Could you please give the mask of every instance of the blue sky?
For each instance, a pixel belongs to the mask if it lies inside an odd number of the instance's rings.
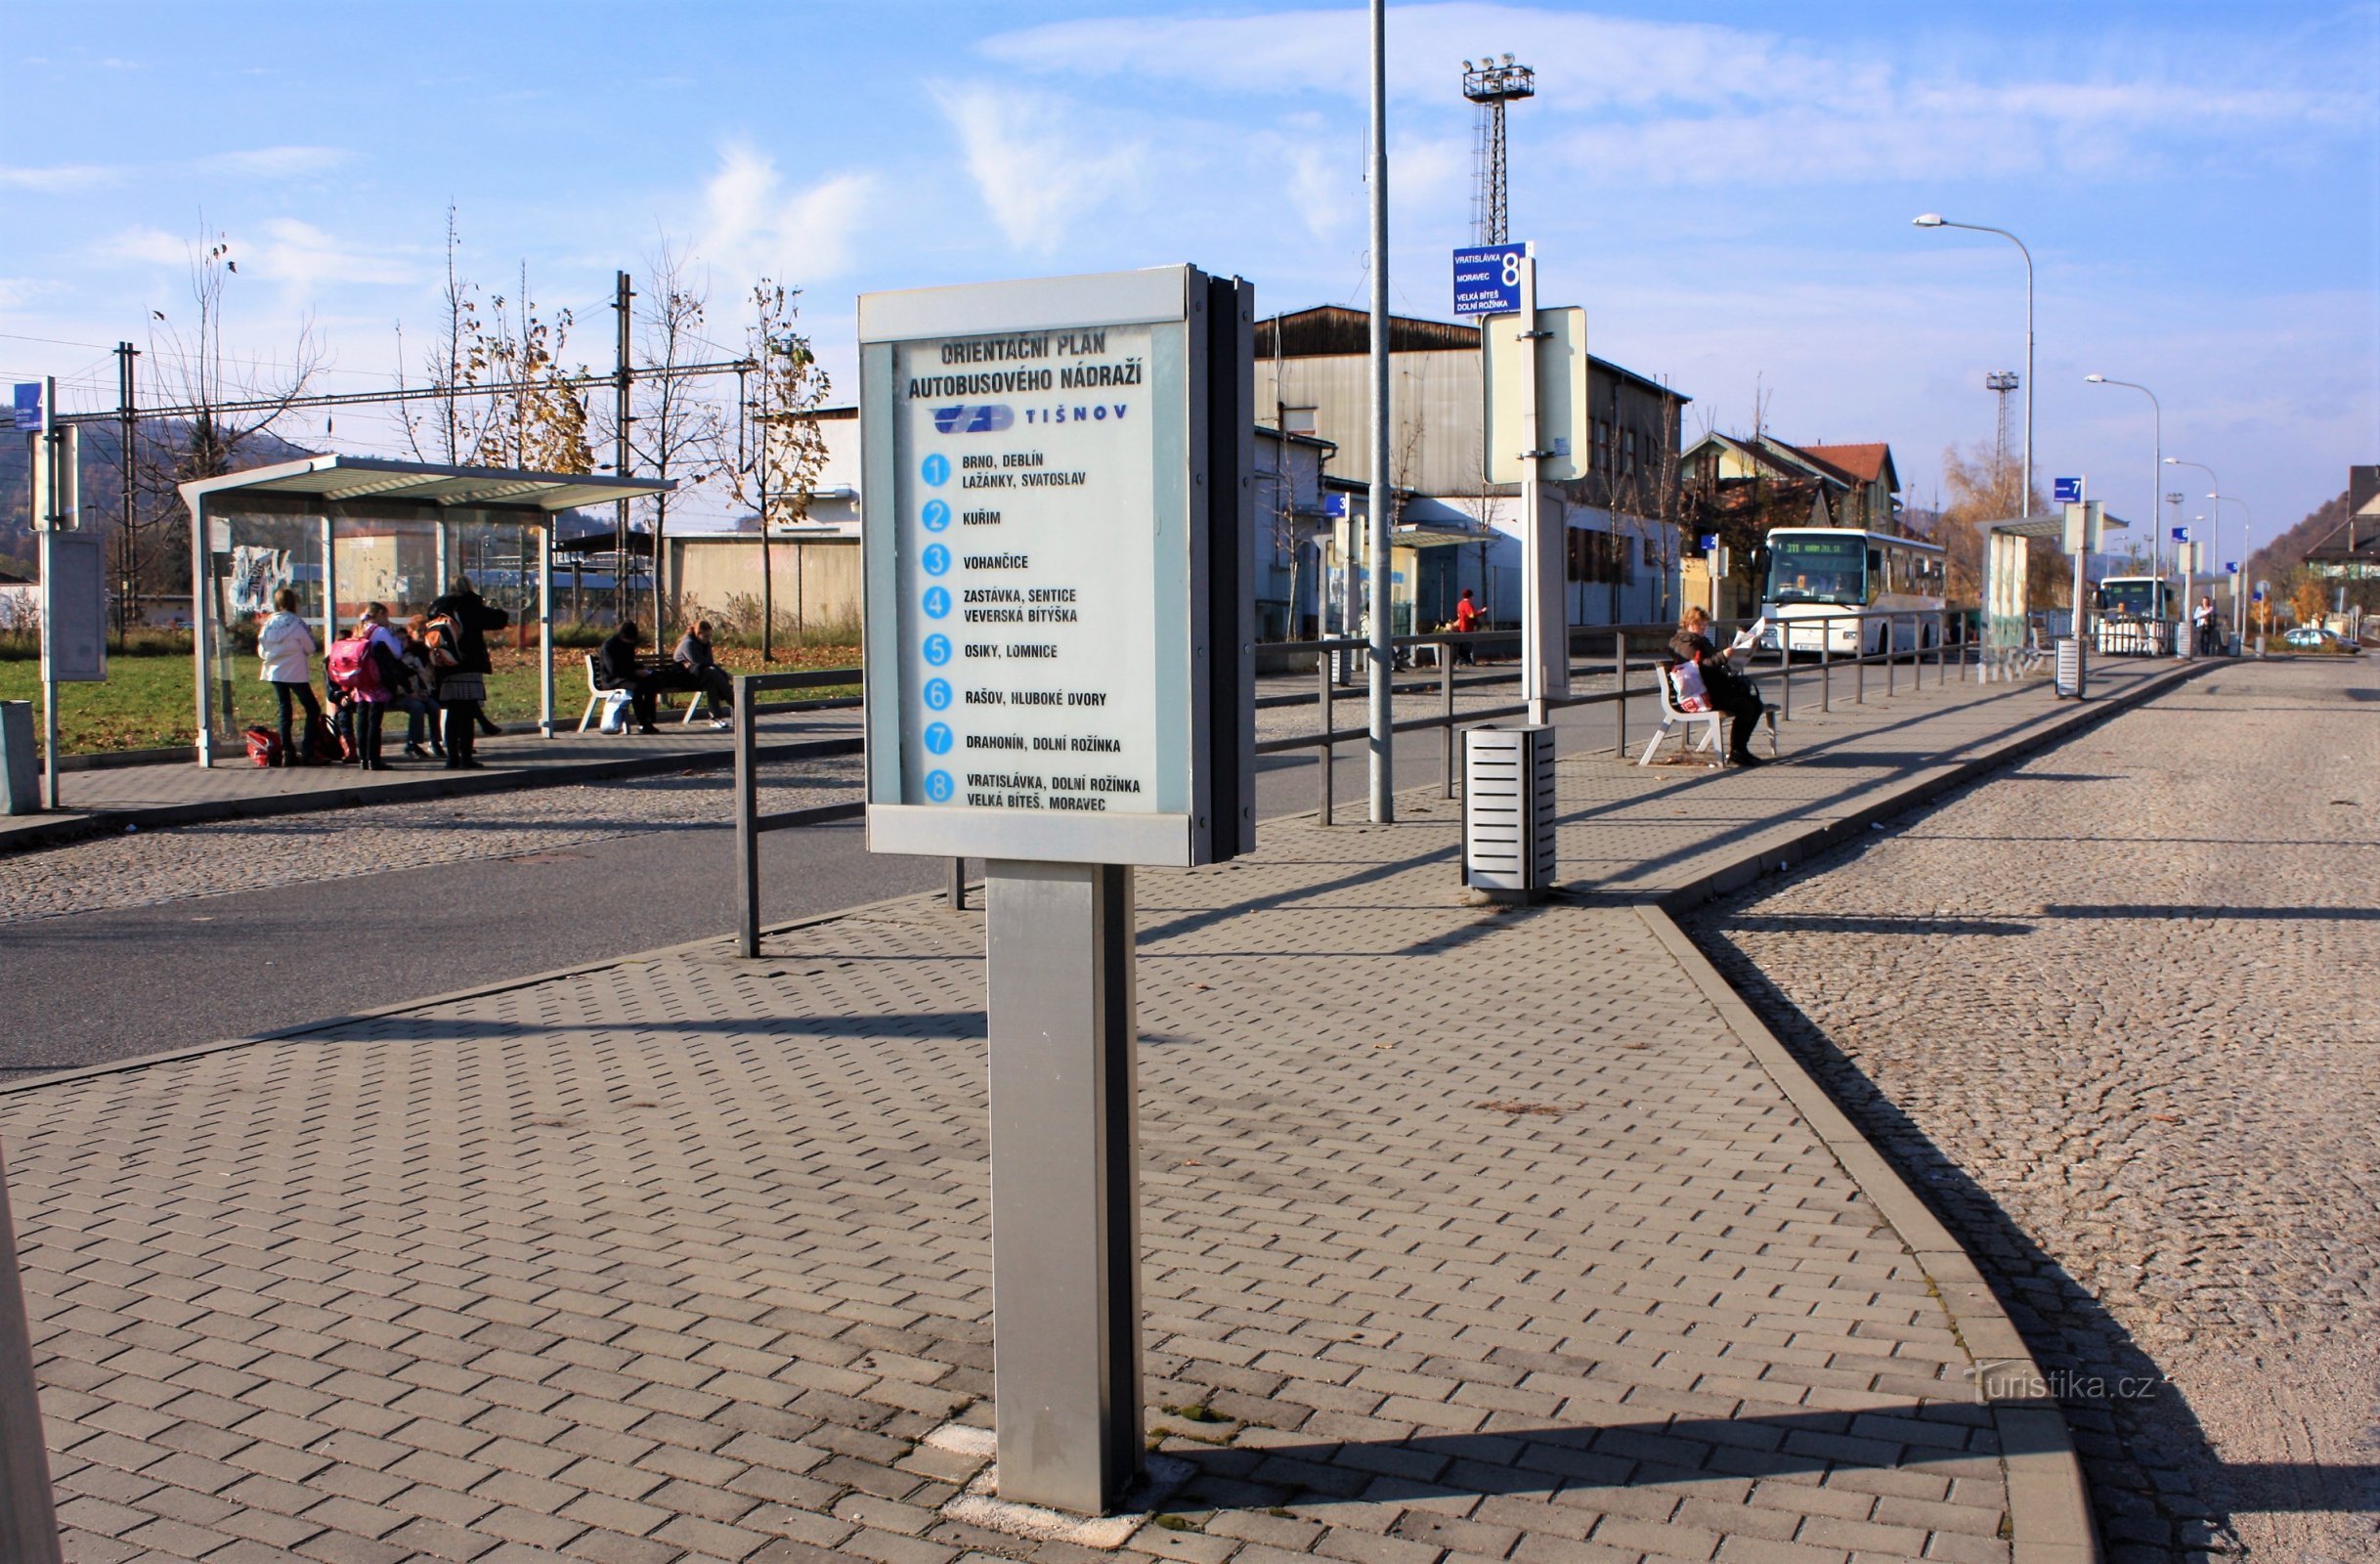
[[[188,307],[187,249],[204,220],[238,256],[228,332],[238,355],[283,358],[306,312],[334,357],[333,390],[388,384],[398,321],[419,330],[435,318],[445,205],[456,202],[468,276],[503,292],[524,263],[541,300],[580,310],[574,356],[609,363],[608,280],[672,239],[709,274],[715,339],[739,343],[739,300],[760,273],[800,283],[825,362],[847,381],[853,295],[872,288],[1187,261],[1253,278],[1266,310],[1364,296],[1363,13],[1350,5],[963,4],[225,4],[0,8],[0,100],[11,107],[0,179],[0,373],[60,373],[93,406],[113,401],[106,347]],[[1462,57],[1510,50],[1537,68],[1540,96],[1513,112],[1514,233],[1540,245],[1543,298],[1586,307],[1595,352],[1677,384],[1720,429],[1748,426],[1757,386],[1787,439],[1891,441],[1915,503],[1935,496],[1943,447],[1989,439],[1988,370],[2022,367],[2023,275],[2015,249],[1991,236],[1912,230],[1920,210],[2015,230],[2039,267],[2038,472],[2083,472],[2118,512],[2137,513],[2148,493],[2148,406],[2135,393],[2082,382],[2094,370],[2157,388],[2169,451],[2215,466],[2269,535],[2342,488],[2347,463],[2380,459],[2380,11],[2361,4],[1705,4],[1689,24],[1668,5],[1396,5],[1392,10],[1392,282],[1401,310],[1448,313],[1448,248],[1468,239],[1471,116],[1456,88]],[[352,449],[386,437],[359,414],[335,434]]]

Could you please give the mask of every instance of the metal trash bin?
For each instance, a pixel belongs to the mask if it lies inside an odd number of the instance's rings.
[[[1463,733],[1463,886],[1510,899],[1535,898],[1551,889],[1556,879],[1556,842],[1555,731],[1549,724],[1507,727],[1473,727]]]
[[[37,813],[40,808],[40,765],[35,743],[32,705],[29,701],[0,701],[0,812],[13,815]]]
[[[2055,638],[2054,643],[2055,659],[2055,695],[2058,698],[2072,698],[2080,700],[2084,697],[2087,673],[2085,647],[2080,637],[2068,635]]]

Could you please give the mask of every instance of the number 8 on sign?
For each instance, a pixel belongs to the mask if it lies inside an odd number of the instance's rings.
[[[1521,264],[1522,258],[1518,252],[1509,251],[1501,257],[1501,281],[1503,285],[1507,287],[1517,286],[1521,279]]]

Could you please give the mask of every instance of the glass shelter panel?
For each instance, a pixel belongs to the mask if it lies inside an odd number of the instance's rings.
[[[488,716],[499,722],[519,722],[537,717],[540,707],[536,630],[540,599],[539,527],[515,522],[458,518],[450,521],[448,577],[466,576],[487,604],[510,615],[509,628],[486,635],[492,666],[488,683]]]
[[[299,613],[321,643],[325,617],[322,528],[319,516],[238,512],[209,515],[203,630],[213,690],[213,735],[219,749],[236,743],[243,727],[277,722],[277,704],[271,686],[263,682],[256,648],[258,630],[272,613],[275,594],[283,587],[296,591]],[[320,657],[311,666],[315,683],[321,684]]]

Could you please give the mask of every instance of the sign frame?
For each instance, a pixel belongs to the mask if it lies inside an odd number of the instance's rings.
[[[1180,867],[1225,861],[1254,847],[1253,658],[1253,284],[1181,265],[1135,271],[864,294],[859,300],[867,836],[871,851],[1009,860]],[[1183,808],[1145,813],[1050,812],[918,802],[905,794],[907,669],[903,637],[909,619],[901,586],[913,541],[901,510],[910,495],[897,350],[907,342],[1113,328],[1148,326],[1154,513],[1165,590],[1178,584],[1187,599],[1165,615],[1179,633],[1154,633],[1158,720],[1187,772]]]

